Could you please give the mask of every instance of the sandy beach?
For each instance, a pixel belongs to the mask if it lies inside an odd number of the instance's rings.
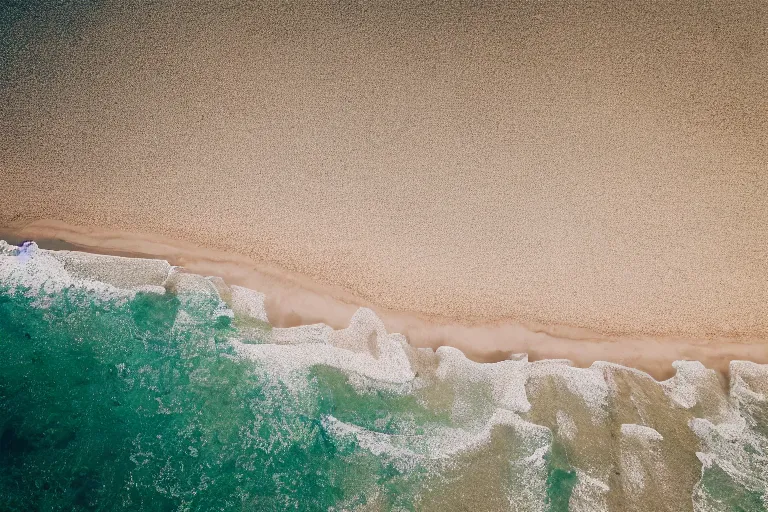
[[[584,366],[600,358],[642,368],[656,375],[671,373],[670,361],[688,357],[723,370],[731,358],[768,362],[768,44],[765,35],[768,5],[759,1],[708,6],[693,2],[649,7],[631,3],[554,5],[427,4],[356,5],[273,4],[125,5],[107,1],[96,9],[74,3],[37,10],[19,7],[2,18],[8,34],[1,73],[0,229],[22,237],[67,241],[90,251],[149,255],[263,291],[270,299],[270,317],[278,326],[321,321],[342,328],[358,305],[374,307],[391,331],[403,332],[417,346],[455,345],[476,359],[500,359],[512,352],[528,352],[532,358],[567,357]]]
[[[768,0],[637,2],[626,0],[11,0],[0,2],[0,429],[0,510],[324,510],[684,512],[768,510]]]
[[[747,360],[762,363],[768,362],[768,341],[762,337],[692,338],[665,336],[616,336],[566,325],[522,323],[513,321],[476,322],[388,309],[355,296],[342,288],[322,285],[304,276],[267,264],[259,264],[244,256],[200,247],[156,236],[71,226],[58,221],[38,221],[14,230],[0,229],[0,237],[16,242],[25,239],[36,239],[45,247],[62,250],[75,250],[124,256],[160,258],[198,274],[222,277],[229,283],[248,287],[266,294],[266,310],[271,323],[278,327],[325,323],[336,329],[346,328],[354,312],[361,306],[372,308],[383,321],[388,331],[404,333],[413,346],[436,348],[443,345],[459,348],[472,359],[485,362],[507,359],[515,354],[526,353],[530,360],[551,359],[568,359],[585,368],[595,361],[608,361],[643,370],[659,380],[675,374],[671,363],[677,360],[696,360],[725,374],[731,360]]]

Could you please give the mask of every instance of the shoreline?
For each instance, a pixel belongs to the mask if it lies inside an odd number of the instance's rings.
[[[219,276],[229,283],[254,289],[266,295],[265,306],[270,323],[278,328],[325,322],[336,330],[347,327],[352,316],[359,307],[370,307],[382,320],[388,332],[402,332],[413,346],[435,348],[446,345],[458,348],[471,359],[480,362],[491,362],[507,359],[511,354],[526,353],[531,361],[546,359],[570,359],[576,366],[586,367],[598,360],[616,363],[641,370],[660,380],[675,374],[672,362],[679,360],[696,360],[717,371],[727,374],[729,361],[738,359],[768,364],[768,340],[758,337],[715,337],[700,339],[671,336],[640,336],[599,333],[578,327],[535,325],[511,321],[481,323],[428,316],[414,312],[389,310],[356,297],[342,288],[317,283],[305,276],[287,272],[272,265],[261,264],[239,254],[201,247],[156,236],[76,226],[57,221],[44,220],[22,225],[0,227],[0,239],[35,239],[44,248],[79,251],[113,255],[163,259],[197,274]]]

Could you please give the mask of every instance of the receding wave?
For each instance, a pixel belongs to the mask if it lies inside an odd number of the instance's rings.
[[[768,366],[734,360],[727,379],[694,361],[677,361],[675,377],[660,383],[641,371],[602,361],[581,369],[564,360],[529,362],[524,355],[496,363],[475,363],[454,348],[414,349],[402,335],[389,333],[371,310],[360,308],[347,329],[335,330],[323,324],[277,329],[269,324],[262,293],[189,273],[160,261],[41,250],[33,243],[20,247],[0,244],[0,510],[481,510],[554,511],[647,510],[748,511],[768,510]]]

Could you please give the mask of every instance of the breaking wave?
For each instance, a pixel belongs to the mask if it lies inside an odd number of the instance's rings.
[[[733,360],[728,379],[694,361],[677,361],[675,377],[661,383],[637,370],[601,361],[580,369],[565,360],[529,362],[525,356],[496,363],[475,363],[454,348],[414,349],[401,334],[388,333],[373,311],[361,307],[344,330],[320,324],[290,328],[271,327],[261,293],[171,267],[167,262],[38,249],[34,243],[19,247],[0,242],[0,493],[3,510],[335,510],[706,511],[768,510],[768,365]]]

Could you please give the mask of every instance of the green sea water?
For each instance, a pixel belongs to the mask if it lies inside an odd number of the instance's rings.
[[[107,275],[104,259],[66,259],[52,252],[3,246],[0,255],[0,511],[107,510],[235,510],[256,511],[305,510],[506,510],[555,511],[578,510],[768,510],[768,369],[744,362],[732,367],[730,387],[724,389],[714,373],[695,365],[682,363],[675,378],[662,384],[639,372],[608,364],[580,370],[564,362],[528,363],[525,359],[494,364],[472,363],[455,350],[417,351],[363,319],[348,336],[316,340],[307,328],[277,329],[236,307],[225,284],[170,270],[161,287],[119,286],[95,278]],[[120,275],[133,268],[129,260],[114,261]]]

